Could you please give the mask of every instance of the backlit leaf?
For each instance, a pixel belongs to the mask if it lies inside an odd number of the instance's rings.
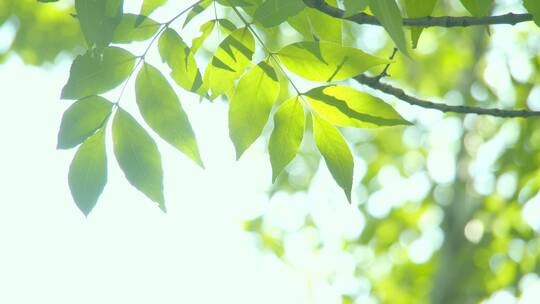
[[[278,176],[283,170],[295,157],[302,141],[305,127],[305,117],[303,107],[299,101],[299,96],[290,99],[283,103],[278,109],[274,117],[274,128],[271,135],[268,148],[272,167],[272,180],[274,183]]]
[[[112,103],[105,99],[99,96],[89,96],[91,97],[84,98],[76,102],[66,110],[63,116],[58,136],[58,141],[57,148],[62,149],[67,149],[72,148],[80,144],[90,136],[98,129],[101,128],[104,123],[111,113],[112,109]]]
[[[329,122],[337,126],[345,126],[363,128],[371,128],[384,126],[405,125],[409,123],[400,116],[392,107],[381,100],[368,94],[358,91],[352,88],[339,85],[332,85],[315,88],[306,93],[307,98],[310,106]]]
[[[264,61],[255,66],[240,79],[230,101],[229,114],[229,133],[236,149],[237,160],[249,146],[260,136],[267,121],[272,108],[279,94],[279,83],[274,69]]]
[[[271,27],[276,26],[288,20],[288,18],[297,14],[305,8],[305,3],[301,0],[267,0],[260,5],[255,12],[254,19],[261,23],[264,27]]]
[[[201,35],[197,37],[192,40],[192,46],[191,48],[193,53],[196,53],[197,51],[212,32],[215,26],[216,21],[214,20],[210,20],[201,25],[200,30]]]
[[[165,212],[165,205],[163,191],[163,174],[162,170],[161,157],[154,141],[150,136],[136,121],[131,115],[122,109],[118,109],[113,122],[113,140],[114,152],[119,165],[128,181],[136,188],[146,195],[150,199],[158,203],[160,208]]]
[[[342,44],[342,31],[343,23],[341,19],[335,18],[321,12],[312,8],[305,8],[304,10],[294,16],[288,18],[288,23],[296,30],[303,35],[306,40],[325,41],[334,42],[338,44]],[[330,5],[337,6],[336,0],[325,1]]]
[[[425,17],[431,15],[435,7],[437,0],[405,0],[405,8],[408,18],[418,18]],[[424,28],[418,27],[411,27],[412,48],[416,48],[418,43],[419,38]]]
[[[164,5],[167,1],[168,0],[143,0],[143,3],[141,8],[140,15],[144,16],[148,16],[155,10],[159,7]]]
[[[390,36],[398,48],[403,54],[408,55],[407,45],[403,29],[402,18],[400,10],[395,0],[370,0],[370,8],[373,13],[383,26]]]
[[[192,19],[201,13],[207,8],[215,1],[213,0],[204,0],[196,5],[192,8],[190,10],[187,14],[186,18],[184,21],[182,28],[186,26]]]
[[[134,66],[135,58],[132,54],[123,49],[114,47],[109,47],[104,50],[103,55],[95,55],[90,51],[83,55],[77,56],[72,65],[70,71],[70,75],[67,83],[62,90],[62,99],[77,99],[106,92],[116,87],[124,81],[130,74]]]
[[[153,37],[156,33],[160,27],[160,24],[153,20],[149,18],[144,18],[141,24],[137,25],[137,21],[140,16],[132,14],[125,14],[123,17],[114,34],[113,41],[115,43],[130,43],[136,41],[142,41],[147,40]]]
[[[343,0],[345,11],[344,17],[349,17],[361,12],[366,9],[367,6],[369,2],[369,0]]]
[[[306,41],[292,44],[281,49],[278,53],[281,62],[291,71],[309,80],[326,82],[342,80],[353,77],[362,73],[368,69],[388,62],[387,60],[381,59],[368,54],[358,49],[343,46],[329,42],[324,42]]]
[[[327,166],[334,179],[343,190],[345,193],[350,203],[351,201],[351,196],[354,164],[352,155],[349,147],[338,129],[322,118],[315,114],[313,116],[313,129],[316,146],[325,160]]]
[[[116,28],[120,22],[123,12],[123,0],[75,0],[75,6],[78,19],[89,49],[96,45],[97,50],[101,50],[110,44]]]
[[[193,53],[187,45],[177,33],[177,32],[171,29],[168,29],[164,31],[159,40],[159,52],[163,62],[167,63],[171,70],[171,76],[179,86],[189,91],[203,95],[207,92],[203,92],[202,81],[202,77],[198,69]]]
[[[99,197],[103,190],[107,181],[107,161],[105,145],[105,131],[102,129],[95,134],[87,139],[79,148],[70,166],[68,180],[71,192],[76,204],[81,211],[87,216],[95,206]]]
[[[182,107],[176,94],[164,76],[154,67],[149,64],[145,63],[139,72],[136,81],[136,98],[138,106],[143,117],[147,124],[161,137],[170,144],[185,154],[201,166],[203,166],[200,156],[195,136],[187,116]]]
[[[203,83],[206,89],[211,90],[211,97],[212,99],[228,91],[233,88],[235,80],[242,75],[246,68],[251,65],[251,61],[255,48],[255,44],[254,39],[250,31],[246,28],[240,28],[232,33],[221,42],[205,71]]]

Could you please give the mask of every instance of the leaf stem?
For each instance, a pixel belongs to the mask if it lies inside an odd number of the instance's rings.
[[[300,97],[303,99],[303,93],[301,93],[297,86],[296,86],[292,80],[288,75],[275,55],[276,53],[271,51],[267,46],[260,36],[258,34],[251,26],[249,22],[242,16],[238,9],[234,6],[232,6],[233,9],[238,16],[245,25],[253,34],[259,43],[264,49],[269,56],[276,64],[282,73]]]
[[[194,7],[195,7],[205,0],[199,0],[181,11],[167,22],[163,23],[158,31],[152,38],[148,45],[142,54],[142,55],[135,57],[137,58],[137,62],[132,71],[124,83],[120,92],[119,96],[114,104],[115,106],[119,106],[119,104],[127,86],[132,76],[143,61],[144,61],[147,54],[155,42],[161,35],[166,29],[168,29],[173,22]]]

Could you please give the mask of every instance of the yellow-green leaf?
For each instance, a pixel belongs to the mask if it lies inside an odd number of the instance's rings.
[[[133,69],[135,58],[132,54],[123,49],[115,47],[109,47],[104,50],[103,55],[97,55],[90,51],[83,55],[77,56],[72,65],[70,71],[70,75],[67,83],[62,90],[62,99],[78,99],[92,95],[97,95],[108,91],[116,87],[124,81],[129,75]]]
[[[274,69],[267,63],[263,61],[247,72],[239,81],[230,101],[229,116],[229,131],[230,137],[235,146],[237,159],[239,159],[245,150],[260,136],[267,121],[272,108],[279,94],[279,90],[280,86]]]
[[[409,18],[420,18],[425,17],[431,15],[435,7],[437,0],[405,0],[405,10]],[[421,34],[424,28],[418,27],[411,27],[412,48],[416,48]]]
[[[305,127],[305,117],[303,107],[299,101],[299,97],[297,96],[284,102],[278,109],[274,117],[274,128],[271,135],[268,148],[272,167],[272,181],[274,182],[283,169],[293,160],[296,155],[302,141]]]
[[[368,94],[358,91],[352,88],[339,85],[332,85],[315,88],[306,93],[306,97],[311,107],[321,116],[334,125],[339,126],[345,126],[363,128],[371,128],[384,126],[405,125],[409,123],[400,116],[392,107],[381,100]]]
[[[183,23],[182,28],[183,28],[195,17],[201,13],[209,7],[214,1],[215,0],[203,0],[203,1],[199,3],[190,9],[190,10],[187,14],[186,18]]]
[[[163,62],[167,63],[171,70],[171,76],[179,86],[189,91],[197,93],[201,96],[205,94],[202,87],[202,77],[198,69],[193,53],[187,45],[177,33],[177,32],[171,29],[167,29],[161,36],[159,40],[159,52]]]
[[[193,53],[196,53],[197,51],[212,32],[215,26],[216,21],[214,20],[210,20],[201,25],[200,30],[199,30],[201,34],[197,37],[192,40],[192,46],[191,48]]]
[[[402,16],[399,8],[395,0],[370,0],[370,8],[375,16],[383,26],[390,36],[396,45],[399,50],[406,55],[408,55],[407,45],[404,33]]]
[[[330,42],[303,41],[289,45],[281,49],[278,53],[281,62],[291,71],[306,79],[316,81],[326,82],[342,80],[356,76],[375,66],[387,63],[387,60],[381,59],[368,54],[358,49],[343,46]]]
[[[368,4],[369,0],[343,0],[343,2],[345,9],[344,17],[349,17],[359,13],[366,9],[366,8]]]
[[[296,30],[303,35],[306,40],[325,41],[334,42],[338,44],[342,44],[342,31],[343,23],[341,19],[335,18],[312,8],[306,8],[294,16],[288,18],[288,23]],[[337,0],[326,1],[329,5],[337,6]]]
[[[143,3],[141,8],[140,15],[144,16],[148,16],[155,10],[159,7],[164,5],[167,1],[168,0],[143,0]]]
[[[104,128],[95,134],[87,139],[79,148],[70,166],[68,178],[68,182],[70,187],[71,193],[78,208],[87,216],[95,206],[99,197],[103,190],[107,181],[107,162],[105,144],[105,133]]]
[[[163,176],[161,158],[157,146],[154,141],[150,136],[136,121],[131,115],[122,109],[118,109],[113,122],[113,142],[114,152],[119,165],[128,181],[136,188],[152,200],[158,203],[160,208],[165,212],[165,204],[163,192]]]
[[[105,99],[99,96],[91,96],[77,101],[66,110],[63,116],[58,136],[58,140],[57,149],[67,149],[72,148],[80,144],[100,128],[101,128],[111,113],[112,109],[112,103]]]
[[[213,99],[218,96],[229,91],[234,85],[234,81],[241,76],[246,69],[251,65],[251,61],[255,48],[254,38],[248,28],[240,28],[233,32],[221,42],[209,63],[205,71],[203,83],[206,89],[211,90],[211,98]]]
[[[146,123],[162,138],[177,149],[185,154],[201,166],[203,166],[200,156],[195,136],[187,116],[182,107],[176,94],[163,75],[154,67],[149,64],[145,63],[139,72],[136,81],[136,98],[139,109]]]
[[[338,129],[319,116],[315,114],[313,116],[313,129],[316,146],[325,160],[325,162],[336,183],[342,188],[346,195],[350,203],[351,197],[354,164],[352,155],[349,147]]]
[[[144,41],[149,39],[153,37],[156,33],[160,27],[160,24],[153,20],[149,18],[144,18],[141,24],[137,24],[137,21],[140,15],[128,14],[124,14],[122,18],[120,23],[116,29],[113,38],[113,42],[123,44],[131,43],[135,41]]]

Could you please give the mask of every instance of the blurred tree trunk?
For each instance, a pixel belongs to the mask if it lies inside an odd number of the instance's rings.
[[[474,192],[467,168],[470,158],[465,151],[464,140],[468,132],[464,128],[459,143],[459,147],[456,158],[456,181],[451,185],[453,196],[449,204],[443,207],[444,211],[444,219],[441,227],[444,233],[444,242],[437,258],[438,263],[433,278],[433,286],[431,292],[431,303],[442,304],[458,304],[477,303],[483,295],[473,288],[479,284],[470,284],[474,277],[476,265],[474,259],[476,246],[465,238],[464,231],[465,226],[472,218],[478,205],[482,203],[481,197]],[[462,73],[462,80],[458,89],[464,98],[465,102],[472,99],[470,88],[476,77],[477,61]],[[473,58],[479,59],[484,54],[486,47],[486,29],[482,28],[468,29],[475,32],[471,35],[473,42]]]

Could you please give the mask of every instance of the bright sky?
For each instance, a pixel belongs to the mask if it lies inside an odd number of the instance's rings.
[[[0,303],[254,303],[302,303],[305,296],[305,282],[302,276],[288,269],[274,258],[260,253],[242,229],[242,219],[256,212],[266,200],[264,194],[270,175],[263,153],[248,153],[245,161],[234,163],[233,149],[227,139],[225,117],[208,105],[198,108],[212,124],[206,124],[204,120],[195,121],[208,169],[203,172],[184,157],[162,144],[165,172],[166,194],[169,212],[165,215],[151,202],[126,183],[113,158],[109,157],[110,165],[109,183],[94,212],[86,220],[72,202],[67,183],[67,171],[74,151],[57,151],[54,146],[61,114],[69,102],[58,100],[59,91],[66,77],[67,65],[48,71],[23,66],[17,59],[2,66],[0,77],[2,102],[5,110],[0,113],[0,125],[3,143],[0,161],[2,192],[0,208]]]

